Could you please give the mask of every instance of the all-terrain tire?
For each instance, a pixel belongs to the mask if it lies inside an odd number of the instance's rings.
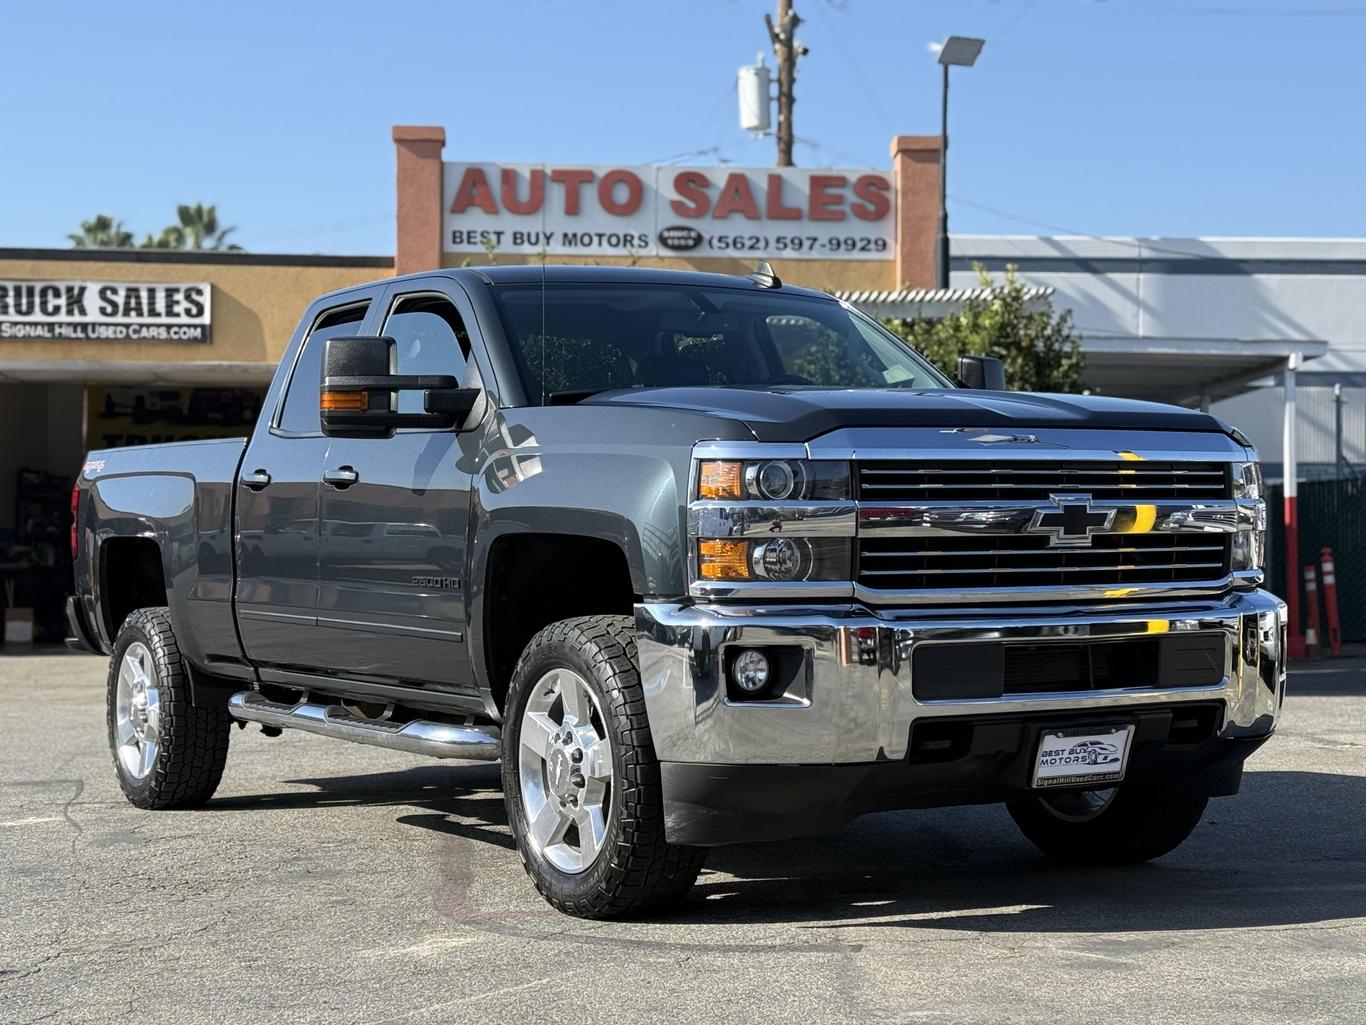
[[[705,861],[706,849],[670,844],[665,837],[661,779],[645,709],[631,618],[600,615],[563,620],[546,627],[529,642],[516,665],[505,706],[502,774],[508,817],[524,868],[543,897],[560,912],[584,918],[610,918],[659,910],[681,900],[693,885]],[[604,841],[594,863],[575,875],[560,870],[537,851],[528,836],[519,771],[522,714],[533,689],[546,674],[558,668],[571,670],[586,682],[601,709],[612,750],[613,780]]]
[[[130,614],[118,632],[112,653],[107,688],[107,725],[109,742],[120,786],[128,801],[139,808],[154,810],[195,807],[212,797],[222,777],[228,750],[232,721],[225,707],[196,707],[192,701],[188,677],[166,607],[142,608]],[[130,772],[119,757],[117,735],[117,698],[119,671],[129,647],[139,642],[150,654],[151,674],[159,696],[156,754],[148,772],[140,778]]]
[[[1054,812],[1045,798],[1033,798],[1007,803],[1009,813],[1026,837],[1044,854],[1058,861],[1079,865],[1112,866],[1135,864],[1155,859],[1172,851],[1188,838],[1199,822],[1208,803],[1208,798],[1179,796],[1162,786],[1119,786],[1110,802],[1091,818],[1069,819]]]

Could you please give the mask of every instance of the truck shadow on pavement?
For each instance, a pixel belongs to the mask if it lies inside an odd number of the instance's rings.
[[[1304,925],[1366,916],[1366,777],[1310,772],[1248,772],[1240,796],[1214,800],[1192,838],[1174,853],[1146,866],[1080,870],[1046,861],[1021,837],[1002,806],[988,806],[881,813],[858,819],[833,834],[796,840],[716,848],[684,908],[652,921],[703,925],[790,924],[807,929],[886,927],[997,932],[1144,932]],[[388,806],[413,809],[395,821],[468,841],[512,849],[496,766],[431,766],[401,772],[289,781],[318,791],[217,799],[208,808]],[[514,857],[507,870],[521,875]]]

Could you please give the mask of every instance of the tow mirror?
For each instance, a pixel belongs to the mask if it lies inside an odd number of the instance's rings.
[[[324,435],[343,437],[385,437],[400,427],[462,428],[482,393],[478,388],[461,388],[456,377],[445,375],[400,375],[393,372],[396,364],[396,341],[386,337],[348,337],[326,339],[320,390],[320,415]],[[423,412],[398,412],[398,392],[421,390],[424,394]]]
[[[988,356],[965,355],[958,358],[958,378],[963,386],[970,389],[1004,391],[1006,387],[1003,363],[1000,359]]]

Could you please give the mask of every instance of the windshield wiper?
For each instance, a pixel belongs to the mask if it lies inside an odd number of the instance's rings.
[[[546,398],[546,405],[572,405],[600,393],[615,389],[602,387],[586,388],[554,391],[549,393]]]

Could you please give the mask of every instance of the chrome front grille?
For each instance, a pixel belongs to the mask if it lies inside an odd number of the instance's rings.
[[[1008,602],[1050,600],[1097,600],[1153,594],[1208,593],[1231,586],[1235,532],[1249,527],[1255,511],[1235,499],[1229,462],[1128,459],[1012,459],[1004,453],[1001,460],[864,461],[855,467],[860,524],[857,540],[856,589],[869,602]]]
[[[1027,535],[910,536],[861,540],[857,578],[864,587],[877,590],[916,591],[927,589],[987,589],[1014,591],[1024,588],[1103,586],[1114,589],[1134,585],[1207,581],[1224,577],[1230,570],[1230,545],[1227,534],[1098,534],[1087,547],[1053,547],[1045,536]]]
[[[1048,500],[1052,494],[1087,493],[1094,499],[1145,502],[1168,500],[1191,501],[1228,498],[1231,493],[1228,462],[1079,461],[1028,460],[996,465],[978,459],[906,463],[892,462],[865,462],[858,466],[858,496],[861,501],[906,503],[960,501],[968,504],[990,500]]]

